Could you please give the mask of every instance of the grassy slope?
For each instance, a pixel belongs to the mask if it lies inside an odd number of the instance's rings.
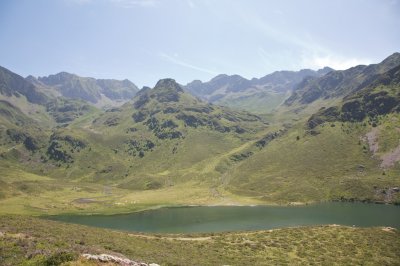
[[[359,139],[372,129],[368,126],[336,123],[334,128],[330,123],[316,129],[321,133],[312,137],[300,123],[281,137],[274,140],[261,150],[253,146],[254,141],[241,142],[234,138],[230,141],[222,133],[197,130],[192,132],[179,146],[180,153],[172,154],[171,150],[175,146],[175,141],[168,141],[147,156],[140,159],[113,153],[112,147],[116,147],[114,135],[105,128],[100,135],[95,135],[98,139],[83,134],[95,134],[90,131],[77,131],[71,126],[68,133],[85,140],[91,139],[92,155],[86,148],[77,154],[77,163],[70,166],[52,167],[45,170],[58,178],[54,179],[42,174],[38,175],[23,171],[18,162],[2,162],[1,167],[4,198],[0,207],[1,213],[25,213],[29,214],[52,213],[112,213],[134,211],[156,206],[196,204],[253,204],[301,202],[327,200],[343,198],[382,200],[382,195],[375,193],[375,187],[380,189],[399,185],[399,164],[382,174],[379,157],[371,157],[372,153],[368,151],[368,143]],[[399,132],[392,120],[398,121],[399,116],[391,116],[381,120],[381,133],[378,137],[382,153],[392,150],[399,138]],[[235,154],[245,153],[250,150],[255,153],[244,161],[233,162],[229,158]],[[143,189],[151,182],[160,182],[163,187],[156,189]],[[76,203],[78,198],[93,198],[93,203]],[[258,139],[268,131],[276,131],[280,126],[270,126],[267,131],[259,133]],[[99,173],[111,165],[117,173]],[[105,146],[95,143],[99,139],[111,146]],[[166,160],[164,164],[154,163]],[[83,119],[79,125],[86,124]]]
[[[327,200],[345,198],[382,200],[381,195],[375,195],[375,188],[381,188],[398,186],[400,182],[399,174],[400,170],[399,162],[382,176],[384,170],[380,168],[380,159],[369,151],[368,144],[365,140],[361,140],[373,127],[359,123],[327,123],[317,128],[319,135],[313,136],[305,130],[304,125],[300,123],[289,131],[286,135],[272,142],[265,148],[242,163],[233,171],[229,187],[232,192],[244,195],[257,196],[269,202],[278,202]],[[390,150],[398,146],[399,132],[393,121],[398,121],[400,115],[391,115],[383,119],[378,127],[383,129],[379,139],[380,145],[386,150]]]
[[[220,174],[215,168],[219,161],[224,159],[233,151],[240,150],[247,141],[257,137],[256,133],[267,126],[262,122],[253,122],[241,121],[239,125],[250,130],[246,133],[220,132],[204,127],[193,128],[184,126],[183,122],[175,119],[173,114],[158,113],[155,117],[161,121],[171,119],[177,123],[180,131],[184,133],[184,138],[170,139],[159,139],[142,123],[134,123],[132,116],[135,110],[129,105],[123,107],[117,112],[101,112],[95,110],[76,119],[67,126],[58,128],[53,131],[59,136],[68,136],[84,142],[87,147],[76,149],[61,140],[62,149],[73,157],[74,163],[56,163],[50,160],[43,163],[41,156],[46,153],[47,145],[35,152],[26,151],[22,144],[15,145],[10,143],[1,147],[6,160],[0,162],[2,188],[0,194],[3,198],[0,207],[1,213],[23,213],[32,214],[66,212],[99,212],[103,213],[133,211],[157,205],[230,203],[234,202],[255,203],[255,201],[244,199],[223,191],[217,191],[215,187],[219,185]],[[150,140],[156,145],[151,152],[147,150],[143,158],[126,153],[126,141],[131,139],[142,140]],[[196,101],[191,97],[183,95],[183,107],[191,106],[190,101]],[[78,198],[94,198],[90,204],[75,203]],[[220,108],[214,106],[213,116],[225,115]],[[106,123],[118,116],[116,125],[110,126]],[[220,123],[225,126],[232,125],[230,121],[222,119]],[[138,130],[134,132],[127,130],[134,126]],[[156,108],[161,108],[154,102],[149,102]],[[198,103],[196,105],[202,107],[207,105]],[[173,103],[171,107],[180,107]],[[230,198],[222,197],[222,193]],[[47,132],[49,138],[52,132]]]
[[[390,230],[383,228],[354,228],[339,226],[325,226],[290,228],[267,231],[193,235],[138,235],[77,225],[67,224],[34,218],[15,216],[1,216],[0,222],[0,254],[2,265],[31,265],[44,264],[51,257],[62,252],[70,254],[77,259],[77,255],[84,253],[98,254],[102,253],[115,254],[122,254],[133,260],[157,263],[161,265],[268,265],[275,264],[318,265],[345,264],[360,265],[364,264],[379,265],[399,265],[400,253],[398,248],[400,244],[400,233],[396,230]],[[87,265],[82,259],[81,264]]]
[[[217,101],[216,104],[227,106],[234,109],[242,110],[246,110],[255,113],[270,113],[282,103],[287,97],[287,93],[263,92],[258,92],[260,93],[245,95],[247,94],[240,95],[236,95],[229,97],[225,97],[221,100]]]
[[[76,163],[71,166],[51,167],[45,168],[46,173],[50,173],[55,179],[42,174],[34,174],[22,170],[18,162],[7,161],[1,164],[0,168],[3,173],[2,180],[8,184],[8,190],[13,192],[1,201],[0,212],[7,213],[28,213],[32,214],[66,212],[103,212],[101,213],[132,211],[157,205],[235,203],[246,203],[250,204],[259,203],[253,200],[241,198],[224,191],[216,192],[214,188],[218,186],[220,174],[215,169],[216,164],[227,157],[231,151],[240,150],[241,147],[232,149],[238,145],[236,140],[229,141],[221,133],[205,132],[192,132],[179,147],[180,153],[173,155],[171,151],[175,143],[167,143],[153,151],[152,156],[146,156],[140,159],[115,154],[111,147],[117,147],[112,144],[108,147],[97,145],[94,140],[90,145],[93,153],[89,154],[88,149],[82,150],[77,156]],[[103,197],[92,204],[77,204],[73,201],[80,198],[96,198]],[[156,189],[142,189],[150,182],[156,181],[162,183],[162,188]],[[114,168],[112,173],[101,173],[102,168],[106,170],[110,166]],[[196,153],[191,152],[196,148]]]
[[[384,170],[379,167],[381,158],[397,148],[400,135],[398,123],[399,114],[380,118],[378,140],[380,148],[375,156],[369,150],[368,143],[362,139],[372,128],[362,123],[335,123],[333,128],[329,122],[314,129],[320,133],[313,137],[304,127],[306,118],[321,107],[336,104],[337,100],[321,100],[307,106],[282,107],[275,116],[267,118],[274,123],[267,125],[260,121],[250,122],[242,119],[234,123],[224,118],[230,116],[247,118],[249,114],[236,112],[203,103],[182,92],[180,101],[160,104],[153,98],[140,110],[147,112],[160,111],[152,115],[161,123],[170,119],[178,125],[174,130],[181,132],[184,137],[159,139],[144,122],[135,123],[132,116],[137,111],[131,102],[114,111],[104,112],[93,109],[77,118],[68,125],[53,130],[60,136],[69,136],[86,143],[86,148],[76,149],[61,140],[62,148],[73,157],[74,163],[42,162],[41,156],[46,153],[47,145],[34,152],[27,151],[21,142],[16,145],[5,138],[0,148],[4,160],[0,160],[0,169],[2,173],[0,191],[0,213],[25,213],[29,214],[83,212],[111,213],[133,211],[156,206],[195,204],[284,204],[291,202],[305,202],[337,199],[382,200],[384,195],[376,190],[399,186],[400,165]],[[230,127],[237,125],[248,130],[240,134],[231,131],[223,133],[205,126],[194,127],[186,126],[182,120],[176,119],[176,113],[163,113],[166,108],[173,108],[206,121],[222,117],[218,122],[221,126]],[[128,153],[126,141],[133,140],[151,140],[156,146],[151,150],[147,150],[142,158]],[[0,116],[4,136],[6,128],[25,129],[35,137],[39,134],[34,122],[11,108],[19,120],[29,119],[25,123],[28,127],[15,126],[12,121],[5,120]],[[293,124],[292,128],[261,149],[254,144],[269,132],[277,132],[288,121]],[[205,108],[212,111],[208,113],[188,111],[187,107]],[[78,203],[76,199],[91,198],[91,203]],[[52,132],[49,130],[40,133],[49,139]],[[399,192],[392,200],[399,201]],[[49,129],[52,123],[49,119],[46,124]],[[48,144],[49,140],[45,138],[41,143]]]

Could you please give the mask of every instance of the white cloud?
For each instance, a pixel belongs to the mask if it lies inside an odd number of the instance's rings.
[[[160,53],[159,56],[165,60],[174,64],[184,67],[196,70],[202,72],[214,75],[217,75],[218,73],[209,69],[204,68],[196,66],[178,59],[178,58],[170,56],[164,53]]]
[[[336,53],[329,48],[323,45],[307,31],[303,31],[295,33],[286,29],[282,24],[274,21],[268,21],[258,13],[249,9],[245,9],[241,6],[236,11],[238,17],[251,28],[255,29],[268,38],[273,41],[281,44],[280,52],[272,54],[267,52],[262,47],[257,50],[258,54],[261,60],[268,69],[270,66],[271,62],[281,65],[285,64],[287,69],[306,68],[316,69],[328,66],[338,70],[347,69],[354,66],[362,64],[370,64],[371,60],[364,58],[349,58]],[[277,15],[283,15],[282,11],[275,8],[272,12]],[[288,53],[284,50],[292,50],[294,53]]]
[[[372,63],[369,59],[351,58],[347,58],[342,56],[328,55],[318,55],[304,56],[303,54],[302,61],[302,65],[307,68],[318,69],[323,67],[328,66],[336,70],[343,70],[359,65],[367,65]]]

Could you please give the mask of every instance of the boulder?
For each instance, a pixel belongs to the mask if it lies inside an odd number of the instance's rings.
[[[114,263],[125,266],[159,266],[158,264],[152,263],[148,264],[143,262],[138,262],[130,260],[130,259],[118,257],[113,255],[105,254],[96,255],[90,254],[82,254],[82,257],[88,260],[94,260],[107,263],[108,262]]]

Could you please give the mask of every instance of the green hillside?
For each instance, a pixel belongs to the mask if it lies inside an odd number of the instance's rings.
[[[193,0],[19,0],[0,0],[0,266],[343,266],[400,266],[400,0],[333,1]]]
[[[326,265],[342,264],[361,265],[365,264],[378,265],[397,265],[399,256],[400,234],[397,230],[389,228],[359,228],[339,226],[324,226],[289,228],[265,231],[220,233],[209,234],[171,235],[133,234],[77,225],[66,224],[35,218],[16,216],[0,216],[0,256],[2,260],[2,265],[60,265],[99,265],[99,261],[89,261],[80,256],[85,253],[94,254],[108,254],[137,261],[162,265],[286,265]],[[100,265],[118,265],[108,263]]]
[[[362,67],[364,82],[354,92],[331,98],[321,98],[305,105],[301,101],[287,102],[271,115],[257,115],[211,104],[194,97],[172,79],[160,80],[154,88],[145,88],[139,91],[132,100],[119,107],[100,110],[84,101],[55,96],[43,104],[30,103],[23,94],[19,97],[3,95],[0,107],[1,131],[0,164],[2,188],[0,212],[42,214],[86,212],[109,213],[126,212],[160,206],[198,204],[286,204],[338,200],[396,203],[400,201],[398,190],[400,184],[399,127],[399,72],[395,54],[377,65]],[[360,74],[352,70],[328,72],[327,77],[346,72],[346,80],[356,79]],[[306,95],[313,87],[306,87],[300,90]],[[373,69],[371,76],[367,76],[366,69]],[[323,82],[324,77],[312,80]]]
[[[58,100],[56,104],[46,106],[49,112],[61,126],[50,128],[36,151],[31,153],[22,145],[11,148],[15,141],[5,146],[2,156],[10,159],[3,161],[0,166],[6,173],[6,184],[15,190],[15,197],[8,195],[2,210],[8,212],[69,212],[89,209],[100,211],[117,212],[119,207],[125,210],[130,209],[144,208],[148,205],[199,203],[210,203],[223,199],[218,190],[220,183],[221,170],[217,168],[219,163],[249,145],[248,141],[257,140],[259,134],[268,129],[268,124],[259,117],[246,112],[238,112],[202,102],[187,93],[174,80],[161,80],[154,89],[144,89],[130,102],[119,108],[114,108],[104,112],[82,106],[77,102]],[[84,197],[90,198],[104,196],[111,205],[97,204],[86,205],[71,204],[74,200]],[[104,195],[105,187],[114,194]],[[25,176],[33,176],[34,181],[26,180]],[[22,190],[17,184],[22,182],[25,184]],[[52,197],[58,198],[53,203],[49,204]],[[134,205],[138,200],[142,203]],[[49,209],[49,205],[56,206]]]
[[[389,154],[399,146],[398,142],[392,140],[390,144],[388,138],[381,138],[385,135],[398,140],[400,135],[397,127],[390,124],[394,121],[399,121],[400,117],[397,113],[383,118],[380,125],[375,128],[363,123],[335,122],[327,123],[310,130],[301,124],[292,128],[283,136],[272,142],[232,170],[229,188],[235,194],[258,196],[267,202],[301,202],[325,200],[350,200],[373,201],[386,201],[399,202],[400,198],[398,192],[388,198],[384,192],[390,188],[398,186],[400,169],[398,162],[393,164],[387,170],[382,165],[383,157]],[[379,157],[371,149],[371,144],[367,139],[368,134],[377,130],[381,133],[376,143],[387,148]]]
[[[398,192],[391,192],[393,188],[397,188],[400,183],[399,174],[400,170],[399,141],[400,137],[399,108],[400,99],[399,68],[400,62],[397,52],[379,64],[367,66],[359,66],[345,71],[333,71],[320,78],[308,78],[303,81],[304,87],[300,86],[277,112],[274,121],[282,123],[289,123],[293,126],[283,135],[231,170],[229,190],[235,194],[256,196],[268,202],[302,202],[324,200],[351,200],[389,202],[399,202],[400,197]],[[333,78],[339,76],[346,77],[334,83]]]

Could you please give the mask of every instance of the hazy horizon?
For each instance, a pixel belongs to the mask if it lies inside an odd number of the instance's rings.
[[[313,0],[300,2],[282,1],[219,1],[173,0],[169,1],[149,0],[90,0],[22,1],[1,1],[0,6],[0,64],[21,75],[45,76],[64,71],[87,77],[129,79],[140,87],[154,85],[160,78],[173,78],[182,85],[196,79],[207,81],[219,74],[237,74],[249,79],[282,70],[319,69],[327,66],[336,69],[345,69],[360,64],[378,63],[391,54],[399,51],[400,35],[400,0],[371,1],[337,1],[322,2]]]

